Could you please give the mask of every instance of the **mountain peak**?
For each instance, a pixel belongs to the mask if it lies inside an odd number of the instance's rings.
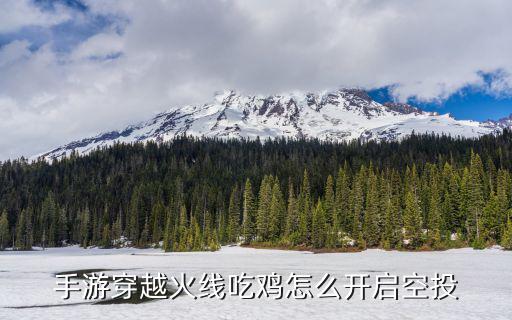
[[[85,154],[99,147],[108,146],[118,142],[126,143],[152,141],[162,142],[170,140],[179,135],[188,135],[202,137],[262,139],[282,137],[295,138],[316,138],[321,140],[342,141],[357,139],[383,141],[400,139],[412,133],[433,133],[467,137],[474,137],[495,132],[502,129],[504,124],[481,123],[473,121],[459,121],[448,116],[424,111],[411,105],[393,102],[381,104],[373,100],[366,91],[356,88],[340,88],[335,90],[305,93],[299,92],[275,95],[243,95],[234,90],[227,90],[216,92],[211,102],[200,105],[189,105],[158,114],[153,119],[131,126],[119,131],[111,131],[64,145],[41,155],[46,160],[63,157],[74,151]]]
[[[511,114],[508,116],[504,117],[497,120],[492,120],[490,119],[484,122],[486,125],[491,127],[495,126],[503,129],[508,128],[512,128],[512,114]]]
[[[404,114],[409,114],[413,113],[422,114],[425,112],[419,108],[406,103],[392,102],[387,102],[383,104],[386,107],[390,110],[391,110]],[[434,113],[432,114],[436,114],[438,113]]]
[[[214,101],[215,101],[221,104],[227,99],[236,95],[237,95],[236,91],[232,89],[227,89],[229,90],[217,91],[214,94]]]

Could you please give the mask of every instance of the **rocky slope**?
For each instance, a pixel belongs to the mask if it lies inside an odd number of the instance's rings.
[[[496,132],[512,125],[512,118],[495,121],[480,122],[454,119],[447,114],[443,115],[423,111],[408,104],[392,103],[381,104],[373,100],[365,91],[357,89],[341,89],[333,91],[318,93],[296,93],[284,95],[262,96],[248,96],[229,91],[217,94],[212,102],[202,105],[189,105],[167,111],[157,115],[153,119],[131,126],[119,131],[112,131],[100,134],[94,137],[72,142],[35,157],[43,157],[48,160],[69,155],[74,149],[80,154],[85,154],[99,147],[108,146],[116,142],[157,141],[167,141],[178,135],[204,136],[208,137],[262,139],[280,137],[299,138],[303,137],[330,140],[372,139],[381,141],[396,140],[413,133],[432,133],[466,137],[475,137]]]

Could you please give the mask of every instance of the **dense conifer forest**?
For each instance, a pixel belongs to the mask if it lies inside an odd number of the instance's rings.
[[[35,246],[49,247],[76,244],[86,247],[90,246],[111,247],[130,245],[139,247],[160,246],[167,251],[216,250],[220,245],[241,242],[248,245],[338,250],[380,247],[388,249],[439,249],[469,245],[479,249],[496,243],[512,249],[512,132],[506,131],[498,136],[485,136],[478,139],[458,139],[445,136],[414,135],[400,142],[360,142],[336,143],[313,140],[282,140],[262,141],[198,139],[182,137],[166,143],[121,144],[95,151],[86,156],[73,155],[50,164],[44,161],[29,163],[23,159],[4,162],[0,166],[0,249],[11,247],[25,251]]]

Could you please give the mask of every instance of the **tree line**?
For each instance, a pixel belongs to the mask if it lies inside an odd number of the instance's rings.
[[[480,248],[496,243],[512,249],[512,134],[506,130],[502,134],[470,139],[431,135],[413,135],[399,142],[324,142],[312,139],[293,140],[281,139],[263,141],[203,139],[180,137],[166,143],[118,144],[96,150],[85,156],[72,155],[51,163],[41,160],[31,163],[22,158],[0,164],[0,249],[11,247],[20,250],[29,250],[34,246],[51,247],[79,243],[82,247],[97,246],[108,248],[129,245],[140,247],[159,246],[168,251],[217,250],[221,244],[240,243],[258,245],[341,250],[346,248],[439,249],[469,245]]]

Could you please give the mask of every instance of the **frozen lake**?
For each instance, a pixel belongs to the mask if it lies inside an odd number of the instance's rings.
[[[219,252],[183,253],[163,253],[159,250],[117,249],[102,250],[94,249],[85,250],[74,247],[28,252],[0,252],[0,319],[183,319],[425,319],[512,319],[512,253],[494,249],[478,251],[470,249],[460,249],[441,252],[389,252],[378,250],[370,250],[359,253],[314,254],[302,252],[263,250],[235,247],[223,247]],[[63,293],[52,290],[57,287],[55,273],[81,269],[112,269],[107,274],[138,274],[163,272],[169,276],[184,273],[189,277],[198,277],[191,289],[192,294],[199,295],[199,281],[203,273],[219,273],[226,277],[244,272],[250,275],[270,275],[273,271],[282,276],[285,283],[291,272],[312,276],[311,284],[314,297],[303,300],[287,299],[275,300],[271,298],[247,299],[229,295],[223,300],[216,298],[202,298],[195,300],[185,294],[174,299],[156,300],[141,304],[94,305],[82,299],[82,293],[71,293],[71,300],[64,301],[60,298]],[[403,287],[402,278],[415,272],[432,278],[436,272],[454,275],[459,284],[453,294],[460,299],[449,297],[443,300],[433,300],[434,292],[431,287],[425,292],[430,298],[426,300],[406,300],[401,297],[407,293]],[[399,277],[399,300],[377,300],[373,298],[375,287],[375,277],[386,272]],[[345,299],[350,289],[343,287],[349,283],[346,274],[370,274],[368,282],[373,287],[367,290],[367,299],[361,302],[358,289],[350,300]],[[337,279],[335,285],[343,299],[318,298],[316,285],[327,272]],[[70,303],[81,303],[77,305],[64,306]],[[35,309],[29,306],[43,306]],[[285,294],[290,288],[284,287]],[[255,283],[254,291],[259,291]]]

